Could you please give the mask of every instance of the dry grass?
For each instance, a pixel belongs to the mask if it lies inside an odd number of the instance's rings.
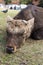
[[[12,17],[18,13],[17,11],[11,11],[9,10],[7,14],[5,14],[1,12],[0,13],[0,65],[43,65],[43,40],[37,41],[39,40],[34,40],[30,39],[25,42],[23,46],[19,49],[18,49],[16,53],[9,55],[10,54],[6,54],[5,50],[5,46],[6,42],[4,38],[5,34],[6,35],[5,31],[6,27],[6,19],[7,15],[10,15]]]

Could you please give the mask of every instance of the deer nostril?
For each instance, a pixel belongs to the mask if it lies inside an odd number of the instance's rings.
[[[7,47],[6,50],[7,53],[9,54],[13,53],[14,49],[13,47]]]

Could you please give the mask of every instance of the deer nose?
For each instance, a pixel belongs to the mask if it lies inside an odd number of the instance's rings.
[[[14,49],[13,47],[9,46],[6,48],[6,52],[9,54],[13,53]]]

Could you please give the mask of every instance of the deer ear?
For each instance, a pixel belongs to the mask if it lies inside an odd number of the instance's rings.
[[[34,24],[34,18],[33,18],[29,20],[28,19],[28,24],[30,24],[30,25]]]
[[[8,14],[7,18],[7,22],[12,21],[13,21],[13,17],[12,19]]]

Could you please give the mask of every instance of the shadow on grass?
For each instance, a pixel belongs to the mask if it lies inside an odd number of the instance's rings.
[[[7,32],[3,31],[0,33],[0,51],[4,53],[5,51],[6,39],[5,37],[6,33]]]

